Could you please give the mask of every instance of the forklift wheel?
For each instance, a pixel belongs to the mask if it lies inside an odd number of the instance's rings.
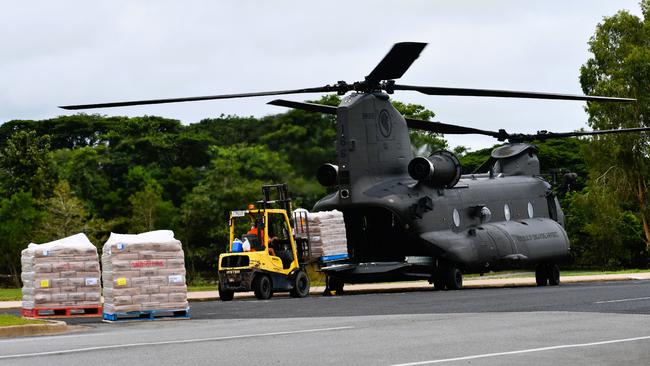
[[[290,296],[296,298],[303,298],[309,295],[310,286],[310,282],[307,275],[304,271],[300,270],[295,274],[293,284],[293,288],[290,292]]]
[[[234,291],[224,290],[223,290],[220,285],[218,289],[219,295],[219,297],[221,301],[231,301],[234,297]]]
[[[255,277],[252,288],[253,286],[254,293],[257,299],[264,300],[270,299],[273,293],[272,290],[272,284],[270,279],[268,275],[260,274]]]

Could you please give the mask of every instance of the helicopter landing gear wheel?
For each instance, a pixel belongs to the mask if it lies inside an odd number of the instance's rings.
[[[445,286],[448,290],[458,290],[462,288],[462,275],[461,271],[457,268],[452,266],[445,270],[443,277],[444,282]]]
[[[296,298],[303,298],[309,295],[310,286],[310,282],[307,275],[303,270],[299,270],[296,274],[294,279],[293,288],[290,292],[290,296]]]
[[[442,273],[438,272],[435,272],[431,277],[429,282],[432,283],[435,291],[441,291],[445,289],[445,282]]]
[[[548,283],[548,267],[545,265],[538,265],[536,268],[535,274],[536,282],[537,286],[546,286]]]
[[[551,286],[555,286],[559,285],[560,281],[560,273],[558,265],[552,264],[547,264],[543,265],[538,265],[536,269],[536,280],[537,286],[546,286],[547,284]]]
[[[253,281],[252,287],[256,298],[262,300],[266,300],[271,298],[273,294],[271,281],[268,275],[262,274],[258,274]]]
[[[560,281],[560,274],[559,267],[556,265],[550,265],[548,268],[548,282],[550,286],[555,286],[559,285]]]

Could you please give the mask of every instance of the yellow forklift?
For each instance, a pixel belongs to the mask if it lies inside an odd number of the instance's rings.
[[[247,292],[252,290],[258,299],[270,299],[274,292],[288,291],[292,297],[300,298],[308,296],[310,287],[309,278],[304,267],[310,255],[308,241],[301,241],[298,246],[294,238],[291,211],[291,200],[288,194],[287,184],[262,186],[263,200],[258,202],[261,207],[250,204],[247,210],[231,211],[229,220],[230,240],[228,253],[224,253],[219,256],[218,271],[219,278],[218,289],[221,301],[232,301],[235,292]]]

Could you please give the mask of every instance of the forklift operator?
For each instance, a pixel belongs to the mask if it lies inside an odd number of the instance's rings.
[[[263,242],[264,234],[263,230],[258,228],[255,223],[251,227],[251,229],[245,235],[254,235],[255,237],[251,242],[251,251],[265,251],[266,247]],[[276,256],[275,251],[270,245],[268,249],[270,255]],[[270,244],[276,238],[268,239]]]

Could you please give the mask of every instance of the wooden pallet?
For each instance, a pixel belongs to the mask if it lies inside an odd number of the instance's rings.
[[[87,317],[101,317],[102,311],[102,306],[72,306],[68,307],[39,307],[28,309],[22,308],[21,313],[22,317],[34,318],[64,318]]]
[[[111,313],[103,313],[103,321],[108,322],[144,321],[163,320],[177,320],[190,319],[190,310],[189,307],[185,309],[175,309],[167,310],[169,309],[152,310]]]

